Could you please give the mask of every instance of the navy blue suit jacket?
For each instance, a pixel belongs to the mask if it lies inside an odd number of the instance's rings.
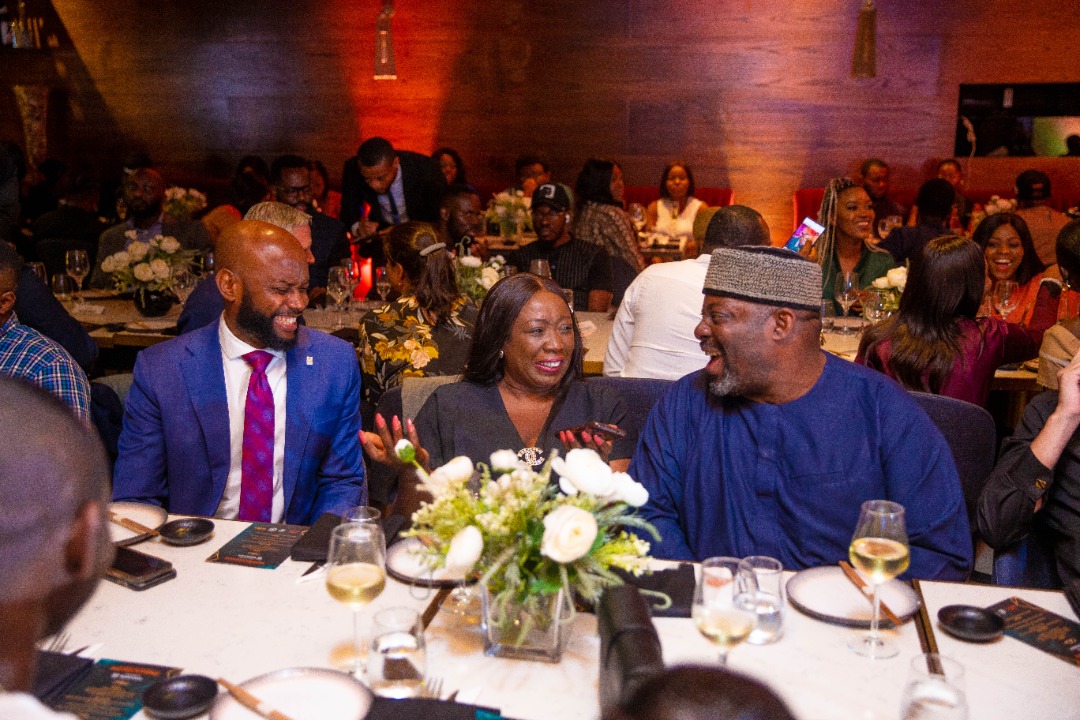
[[[230,466],[229,416],[217,323],[142,351],[135,365],[134,382],[125,402],[124,424],[114,476],[113,498],[159,504],[172,513],[213,516],[222,498]],[[359,405],[360,373],[354,350],[347,342],[301,326],[296,346],[287,353],[286,433],[283,478],[285,522],[309,526],[324,512],[338,512],[367,501],[358,432],[360,427]]]

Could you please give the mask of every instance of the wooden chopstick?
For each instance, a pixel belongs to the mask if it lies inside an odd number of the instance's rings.
[[[862,593],[873,604],[873,600],[865,591],[869,586],[847,561],[840,561],[839,564],[845,575]],[[903,622],[889,607],[885,602],[879,600],[880,609],[886,617],[895,627],[899,627]]]
[[[114,523],[138,534],[144,534],[152,536],[158,536],[159,532],[140,523],[122,516],[111,510],[109,513],[110,520]]]
[[[244,707],[269,720],[291,720],[290,717],[280,712],[269,707],[258,698],[242,688],[219,677],[216,681],[221,685]]]
[[[426,630],[437,614],[442,603],[453,589],[444,587],[440,588],[421,616],[421,622],[422,628]]]
[[[937,656],[939,652],[931,620],[929,616],[925,599],[921,590],[920,581],[912,578],[911,584],[919,600],[918,620],[916,626],[923,652],[932,656],[927,658],[928,669],[933,674],[944,675],[944,671]]]

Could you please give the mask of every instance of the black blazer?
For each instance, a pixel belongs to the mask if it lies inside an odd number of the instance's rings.
[[[400,164],[406,208],[409,220],[438,223],[441,197],[445,189],[445,180],[434,161],[425,155],[409,151],[397,151]],[[354,156],[347,160],[343,168],[341,220],[349,229],[360,217],[363,203],[370,205],[370,219],[378,223],[380,230],[391,225],[390,218],[385,218],[376,192],[369,186],[360,173],[358,158]]]

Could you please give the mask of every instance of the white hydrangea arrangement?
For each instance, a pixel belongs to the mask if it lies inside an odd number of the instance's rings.
[[[475,256],[459,255],[455,262],[456,275],[459,291],[476,301],[481,303],[492,286],[502,277],[506,264],[505,259],[500,254],[491,258],[485,263]]]
[[[190,266],[194,254],[181,249],[181,245],[174,237],[158,235],[145,242],[136,240],[136,232],[130,229],[126,234],[131,240],[126,249],[108,256],[102,262],[101,266],[103,271],[111,275],[116,288],[121,291],[136,289],[158,291],[171,289],[177,268]]]
[[[459,456],[427,475],[416,463],[414,447],[403,439],[394,450],[400,459],[417,467],[422,483],[434,498],[415,511],[408,536],[418,537],[426,550],[425,562],[433,569],[442,567],[451,578],[479,577],[491,596],[494,622],[517,617],[517,607],[542,617],[545,602],[559,589],[594,603],[604,588],[623,583],[612,567],[638,575],[649,572],[647,555],[650,544],[627,529],[637,528],[660,540],[655,528],[632,511],[647,502],[649,492],[626,473],[615,472],[591,449],[571,449],[563,459],[554,450],[552,459],[537,473],[519,461],[516,453],[503,449],[490,455],[490,464],[476,464],[481,481],[478,493],[468,487],[475,472],[470,458]],[[549,481],[553,469],[559,476],[558,487]]]
[[[164,212],[178,219],[185,220],[191,220],[195,214],[207,207],[207,200],[205,195],[196,189],[186,189],[174,186],[166,189],[163,205]]]
[[[531,197],[526,197],[522,190],[508,190],[494,195],[489,202],[486,217],[487,222],[499,224],[501,234],[505,237],[509,237],[517,233],[532,230],[531,209]]]

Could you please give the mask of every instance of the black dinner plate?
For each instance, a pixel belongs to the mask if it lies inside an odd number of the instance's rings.
[[[182,518],[163,524],[158,531],[163,541],[169,544],[179,546],[187,546],[201,543],[213,536],[215,526],[213,522],[204,518]]]
[[[143,694],[143,705],[148,715],[161,720],[183,720],[205,713],[213,703],[218,693],[217,684],[213,679],[205,676],[192,674],[178,676],[162,680],[149,687]]]
[[[1000,637],[1003,633],[1005,625],[1004,620],[998,615],[979,607],[964,605],[950,605],[941,608],[938,612],[938,619],[943,629],[950,634],[962,640],[973,642],[988,642]]]

